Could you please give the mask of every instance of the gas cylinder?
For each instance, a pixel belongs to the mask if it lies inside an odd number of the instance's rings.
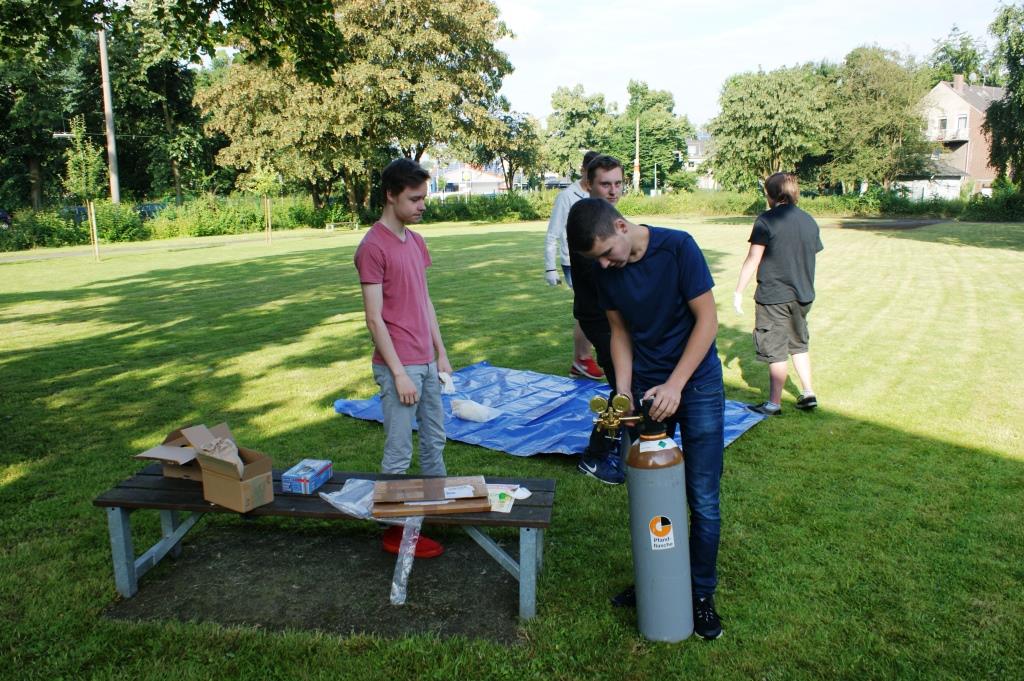
[[[667,642],[681,642],[693,633],[693,623],[686,494],[683,454],[672,438],[668,437],[665,425],[649,418],[650,401],[642,403],[643,417],[639,424],[639,440],[632,443],[626,461],[626,474],[630,514],[630,523],[635,579],[636,607],[640,633],[649,640]]]

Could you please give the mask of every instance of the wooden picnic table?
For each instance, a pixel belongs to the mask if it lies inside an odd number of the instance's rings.
[[[178,556],[182,537],[207,513],[236,513],[204,500],[201,482],[164,477],[159,464],[153,464],[98,496],[93,504],[106,510],[111,546],[116,590],[126,599],[138,592],[138,579],[167,555]],[[486,483],[495,484],[516,484],[531,490],[531,496],[524,500],[516,500],[510,513],[483,512],[424,516],[424,524],[460,526],[495,560],[519,581],[519,616],[526,621],[536,615],[536,582],[543,563],[544,530],[550,525],[555,487],[555,480],[485,476]],[[280,469],[273,470],[275,498],[272,502],[249,511],[245,517],[287,517],[353,521],[362,520],[341,512],[319,497],[319,492],[337,492],[347,479],[394,480],[414,478],[418,476],[354,472],[335,472],[332,479],[311,495],[281,493]],[[129,515],[135,510],[158,510],[161,518],[161,539],[136,558]],[[487,527],[519,528],[518,560],[511,556],[482,530]]]

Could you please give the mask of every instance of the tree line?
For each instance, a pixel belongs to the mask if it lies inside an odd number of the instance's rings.
[[[509,33],[491,0],[427,3],[412,0],[269,0],[225,3],[214,0],[93,0],[60,4],[27,2],[27,11],[15,16],[6,2],[0,16],[0,205],[38,207],[76,199],[77,187],[89,186],[80,168],[103,172],[102,164],[85,164],[73,154],[99,154],[103,127],[95,28],[108,29],[122,191],[134,199],[246,190],[307,192],[317,208],[336,203],[358,213],[375,205],[374,172],[396,154],[500,166],[508,186],[547,170],[572,176],[583,150],[593,148],[620,157],[630,177],[638,124],[641,138],[639,159],[641,184],[692,189],[696,176],[684,171],[687,138],[699,132],[685,116],[676,113],[673,93],[630,80],[624,109],[579,85],[555,90],[546,124],[512,108],[499,92],[513,64],[494,45]],[[1007,95],[989,109],[993,164],[1016,181],[1024,142],[1024,8],[1002,6],[991,26],[993,48],[954,27],[925,61],[873,46],[857,47],[838,64],[825,62],[733,75],[721,89],[720,114],[706,126],[713,140],[712,170],[726,188],[747,189],[777,169],[796,169],[808,183],[841,192],[865,184],[888,188],[896,178],[924,171],[931,152],[919,106],[923,96],[937,81],[963,73],[968,83],[1004,86]],[[79,116],[78,142],[53,137],[53,132],[70,130]],[[237,53],[214,50],[222,40],[237,46]]]

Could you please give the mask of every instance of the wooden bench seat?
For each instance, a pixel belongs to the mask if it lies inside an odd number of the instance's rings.
[[[236,513],[203,500],[201,483],[162,476],[160,464],[153,464],[97,497],[93,505],[106,509],[117,592],[127,599],[138,591],[138,579],[167,555],[175,556],[180,553],[180,541],[205,513]],[[530,619],[536,614],[536,581],[543,562],[544,530],[550,525],[556,481],[549,479],[524,479],[486,476],[486,482],[494,484],[517,484],[527,488],[533,493],[527,500],[516,500],[510,513],[469,513],[426,516],[423,524],[461,526],[480,546],[519,582],[519,614],[522,619]],[[256,508],[244,515],[252,518],[271,516],[368,522],[343,513],[320,498],[318,494],[338,491],[349,478],[377,480],[405,479],[413,476],[349,472],[338,472],[312,496],[281,493],[280,470],[273,471],[275,497],[273,502]],[[139,556],[135,555],[129,514],[136,510],[158,510],[161,517],[161,539]],[[518,561],[514,559],[481,529],[486,527],[510,527],[519,529]],[[183,519],[181,513],[192,513]]]

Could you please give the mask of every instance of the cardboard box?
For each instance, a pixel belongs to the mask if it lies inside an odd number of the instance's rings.
[[[202,481],[202,470],[197,459],[196,450],[184,435],[184,429],[176,429],[167,435],[161,444],[134,456],[133,458],[156,461],[162,463],[162,473],[164,477],[184,479],[198,481]],[[234,439],[226,423],[221,423],[208,430],[216,437]]]
[[[235,511],[244,512],[273,501],[272,460],[265,454],[238,446],[227,424],[222,423],[211,428],[201,425],[182,428],[171,432],[161,444],[133,458],[161,461],[163,476],[202,481],[204,499]]]
[[[201,425],[183,429],[182,434],[195,449],[203,475],[203,495],[205,500],[239,512],[246,512],[273,501],[272,461],[270,457],[262,453],[238,446],[224,423],[226,435],[218,437],[212,430]]]
[[[282,492],[300,494],[311,494],[332,477],[333,473],[333,463],[328,460],[304,459],[297,464],[283,473],[281,477],[281,484]]]
[[[372,513],[374,517],[386,517],[478,512],[489,512],[490,508],[486,484],[482,476],[425,478],[384,481],[377,481],[374,486],[373,507]]]

